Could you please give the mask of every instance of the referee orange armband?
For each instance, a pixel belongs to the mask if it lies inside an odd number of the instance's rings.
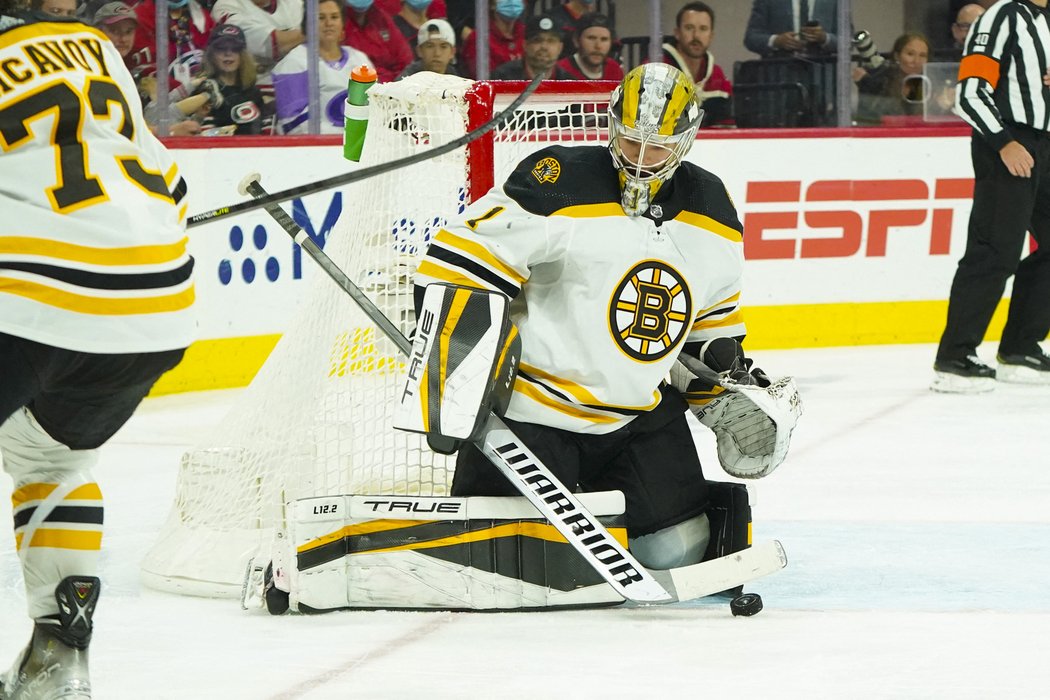
[[[985,80],[995,90],[1000,76],[1000,62],[983,54],[973,54],[963,57],[959,68],[958,79],[959,83],[966,79],[974,77]]]

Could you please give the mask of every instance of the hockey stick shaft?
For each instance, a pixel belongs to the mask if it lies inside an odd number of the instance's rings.
[[[251,201],[239,203],[207,211],[188,217],[187,228],[193,227],[259,208],[333,188],[347,185],[434,158],[462,147],[480,138],[509,119],[531,94],[537,89],[545,74],[536,76],[522,92],[505,109],[481,126],[449,143],[403,158],[358,169],[354,171],[259,197]]]
[[[489,413],[483,435],[474,443],[510,481],[620,595],[627,599],[641,603],[657,603],[672,602],[676,599],[608,531],[600,522],[514,434],[497,415]],[[266,203],[262,206],[275,220],[359,306],[362,310],[406,356],[411,356],[412,344],[400,331],[321,248],[275,203]],[[266,192],[253,173],[242,182],[239,190],[254,197],[266,196]]]

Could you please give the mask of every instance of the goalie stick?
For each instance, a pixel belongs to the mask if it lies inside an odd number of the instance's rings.
[[[776,540],[710,561],[669,570],[649,570],[639,563],[517,437],[499,417],[490,412],[480,437],[474,443],[497,468],[566,539],[616,592],[627,600],[644,605],[672,603],[713,594],[772,573],[786,566],[787,560],[781,544]],[[358,305],[361,309],[407,357],[412,353],[412,343],[282,208],[270,200],[261,205],[270,215]],[[259,175],[254,173],[241,180],[239,192],[258,199],[269,196],[259,182]]]
[[[502,111],[474,130],[448,143],[403,158],[358,169],[346,174],[335,176],[253,199],[249,201],[222,207],[187,217],[187,229],[230,216],[325,190],[350,184],[379,175],[451,152],[476,140],[510,119],[527,98],[535,92],[546,75],[542,73],[537,75],[515,99]]]

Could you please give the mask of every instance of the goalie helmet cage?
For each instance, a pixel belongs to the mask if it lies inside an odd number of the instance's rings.
[[[239,597],[249,561],[268,561],[271,542],[284,523],[286,503],[302,498],[337,494],[447,496],[455,459],[431,453],[422,436],[394,430],[391,423],[395,397],[402,384],[404,365],[395,345],[388,341],[337,285],[317,270],[298,313],[251,384],[243,391],[228,414],[180,460],[173,509],[142,565],[142,580],[152,588],[207,597]],[[352,185],[345,191],[342,217],[324,250],[407,336],[414,325],[412,274],[431,237],[497,181],[501,182],[523,157],[549,143],[603,145],[607,140],[606,109],[614,82],[545,82],[507,122],[464,148]],[[460,137],[488,121],[526,87],[526,82],[476,82],[425,72],[394,83],[375,85],[370,91],[370,120],[360,165],[367,166],[419,153]]]

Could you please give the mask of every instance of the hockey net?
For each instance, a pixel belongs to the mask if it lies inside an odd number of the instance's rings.
[[[404,365],[395,345],[388,341],[338,286],[322,274],[316,274],[302,308],[250,386],[245,389],[228,415],[197,446],[182,456],[173,511],[142,567],[144,582],[153,587],[186,594],[218,597],[239,595],[249,560],[266,561],[271,540],[283,524],[286,504],[300,498],[336,494],[387,495],[448,495],[455,459],[431,453],[422,436],[397,431],[390,425],[395,396],[401,387]],[[342,218],[324,250],[407,336],[414,324],[412,274],[431,237],[514,167],[526,155],[550,142],[605,144],[607,98],[615,83],[547,83],[506,123],[470,146],[352,185],[345,199],[363,206],[344,206]],[[423,73],[395,83],[375,85],[370,92],[370,119],[361,165],[387,162],[450,142],[487,121],[526,87],[525,83],[481,83]]]

